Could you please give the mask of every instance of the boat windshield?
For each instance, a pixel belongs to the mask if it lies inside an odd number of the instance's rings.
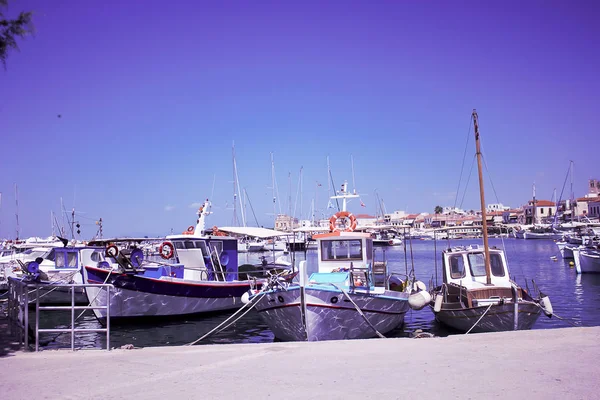
[[[322,261],[360,260],[362,260],[363,254],[362,243],[360,239],[356,239],[352,240],[323,240],[321,243],[321,257]]]
[[[465,277],[465,270],[464,259],[461,253],[450,257],[450,274],[452,279],[457,279]]]
[[[485,253],[469,253],[468,256],[470,268],[472,276],[477,277],[486,275],[485,266]],[[500,254],[496,253],[492,253],[490,256],[490,267],[492,275],[497,277],[501,277],[505,276],[505,271],[503,265],[502,259]]]

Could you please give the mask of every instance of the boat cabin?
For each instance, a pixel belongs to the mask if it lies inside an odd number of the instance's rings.
[[[468,289],[485,287],[487,281],[485,263],[485,252],[483,247],[476,246],[462,247],[449,248],[443,252],[443,283],[460,285]],[[501,249],[490,248],[490,260],[491,282],[493,286],[511,288],[511,283],[504,253]]]
[[[369,233],[356,232],[337,231],[328,233],[315,235],[312,237],[317,240],[318,254],[318,272],[312,274],[309,279],[309,283],[324,284],[340,284],[351,287],[368,287],[382,286],[386,284],[387,268],[384,262],[375,263],[373,255],[373,239]]]
[[[201,237],[182,235],[172,235],[167,237],[167,241],[160,246],[170,243],[173,251],[171,257],[174,263],[183,265],[183,278],[191,280],[237,280],[238,264],[237,239],[226,236],[205,236]],[[161,254],[165,254],[161,249]]]
[[[327,273],[344,268],[364,268],[369,266],[373,260],[373,242],[370,234],[358,232],[345,232],[336,232],[314,235],[313,238],[317,240],[318,250],[318,272],[323,273]]]

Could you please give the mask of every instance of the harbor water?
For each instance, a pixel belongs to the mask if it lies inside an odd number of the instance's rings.
[[[489,245],[505,249],[511,276],[521,285],[534,291],[534,285],[550,297],[556,315],[550,319],[541,314],[533,329],[549,329],[573,326],[600,326],[600,274],[578,275],[567,259],[562,261],[555,242],[547,240],[525,240],[492,238]],[[111,324],[111,348],[129,344],[139,347],[181,345],[192,342],[213,329],[229,317],[233,312],[171,319],[132,321]],[[481,239],[447,240],[414,240],[403,245],[376,249],[376,260],[386,259],[390,272],[403,273],[414,269],[416,277],[429,287],[432,283],[441,282],[441,250],[449,245],[456,246],[481,245]],[[198,344],[272,342],[276,339],[254,310],[226,330],[205,339]],[[394,337],[408,337],[417,329],[440,336],[455,334],[437,323],[430,309],[426,307],[422,311],[408,311],[403,326],[387,335]],[[47,311],[40,316],[40,328],[68,328],[70,323],[70,312]],[[76,348],[106,348],[105,335],[97,333],[79,333],[76,337]],[[40,334],[41,347],[47,349],[70,347],[70,334]],[[96,328],[102,327],[89,311],[78,319],[77,327]],[[297,262],[306,258],[311,272],[310,265],[315,265],[317,249],[294,253]],[[258,262],[261,255],[272,257],[269,253],[251,254],[240,254],[240,264]],[[554,261],[551,256],[558,256]]]

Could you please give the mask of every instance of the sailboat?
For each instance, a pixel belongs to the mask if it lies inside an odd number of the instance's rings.
[[[473,110],[472,117],[474,125],[482,218],[483,246],[454,247],[443,250],[443,284],[432,290],[430,305],[437,321],[454,329],[465,332],[490,332],[531,329],[542,311],[550,318],[552,314],[552,307],[549,298],[541,293],[534,299],[527,290],[510,279],[506,258],[503,250],[489,246],[486,213],[477,112]]]

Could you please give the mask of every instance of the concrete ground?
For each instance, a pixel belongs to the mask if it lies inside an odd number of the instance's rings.
[[[0,358],[0,391],[2,399],[106,399],[129,398],[158,399],[231,399],[253,398],[302,399],[489,399],[493,398],[530,399],[600,399],[600,327],[526,331],[416,339],[400,338],[328,342],[213,345],[186,347],[161,347],[127,350],[44,351],[39,353],[14,352]]]

